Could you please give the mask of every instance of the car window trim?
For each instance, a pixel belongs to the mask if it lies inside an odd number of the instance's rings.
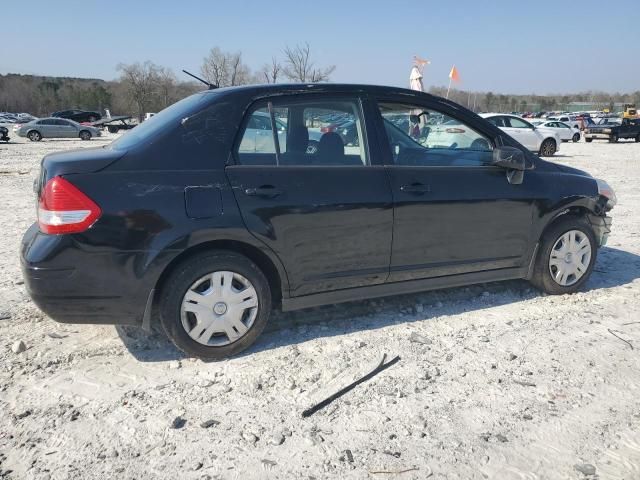
[[[333,93],[329,94],[323,93],[309,92],[309,93],[286,95],[272,95],[264,96],[252,100],[245,110],[243,117],[232,144],[232,148],[226,163],[225,167],[233,166],[256,167],[275,167],[284,168],[284,165],[243,165],[238,159],[239,147],[252,114],[257,110],[256,105],[262,103],[266,107],[267,103],[277,99],[290,104],[305,103],[306,99],[313,98],[320,100],[353,101],[356,105],[360,118],[363,137],[361,140],[364,144],[366,163],[359,165],[299,165],[300,167],[309,168],[319,168],[328,167],[333,168],[354,167],[359,168],[375,166],[372,160],[368,131],[368,123],[365,105],[368,100],[366,96],[359,92],[353,93]],[[294,165],[288,165],[286,167],[296,166]],[[276,104],[275,108],[279,108]]]

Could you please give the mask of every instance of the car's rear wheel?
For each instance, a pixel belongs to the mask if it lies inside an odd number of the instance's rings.
[[[90,132],[86,130],[82,130],[79,134],[80,139],[86,141],[90,140],[92,137],[91,133]]]
[[[569,216],[557,222],[546,231],[541,240],[531,281],[536,287],[549,294],[560,294],[573,293],[581,287],[591,274],[597,255],[597,245],[595,236],[591,227],[582,217]]]
[[[609,140],[610,143],[614,143],[618,142],[618,138],[619,139],[617,134],[611,134]]]
[[[549,157],[554,155],[556,151],[557,148],[555,140],[548,138],[543,141],[540,148],[540,156]]]
[[[249,347],[264,330],[271,312],[271,291],[265,275],[250,259],[232,252],[215,251],[193,257],[176,268],[162,289],[160,311],[162,325],[166,333],[179,349],[192,356],[210,359],[220,359],[237,354]]]
[[[42,139],[42,135],[37,131],[33,130],[29,132],[28,131],[27,138],[31,141],[36,142],[41,140]]]
[[[579,142],[580,138],[580,134],[579,133],[575,133],[572,138],[572,141],[575,143]]]

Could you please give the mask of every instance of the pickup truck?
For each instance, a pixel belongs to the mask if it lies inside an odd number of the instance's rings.
[[[621,122],[610,119],[605,119],[604,123],[592,125],[585,129],[584,136],[586,142],[591,142],[595,139],[606,139],[613,143],[617,142],[620,139],[635,139],[636,142],[640,142],[640,119],[633,119],[623,118]]]

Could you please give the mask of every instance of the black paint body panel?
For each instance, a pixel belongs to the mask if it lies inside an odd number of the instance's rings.
[[[480,117],[447,100],[401,89],[350,85],[279,85],[225,89],[201,93],[183,119],[173,119],[153,137],[122,149],[109,147],[51,154],[44,158],[37,191],[53,176],[63,176],[96,202],[104,212],[95,224],[81,235],[43,235],[34,224],[24,235],[21,254],[26,287],[37,304],[54,319],[62,322],[141,324],[149,296],[173,265],[194,250],[223,241],[248,247],[270,263],[279,280],[282,304],[285,309],[476,282],[526,277],[539,237],[551,220],[573,206],[602,216],[595,180],[583,172],[569,171],[536,157]],[[253,102],[272,95],[355,95],[363,101],[370,165],[349,167],[255,167],[235,165],[231,152],[245,113]],[[498,143],[523,149],[530,165],[520,186],[508,183],[504,170],[497,167],[403,167],[391,165],[388,143],[375,106],[375,98],[417,102],[459,118]],[[283,192],[274,198],[246,195],[246,189],[267,185],[276,187]],[[399,186],[415,182],[431,186],[425,194],[402,192]],[[136,128],[125,135],[136,135]]]

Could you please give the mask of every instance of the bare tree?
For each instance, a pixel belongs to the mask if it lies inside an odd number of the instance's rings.
[[[153,97],[156,92],[158,86],[159,70],[160,67],[149,61],[142,63],[138,62],[128,65],[122,63],[117,66],[117,70],[122,72],[120,80],[125,87],[130,101],[135,104],[138,117],[142,119],[144,113],[150,111],[150,107],[153,102]]]
[[[247,84],[250,80],[251,74],[249,68],[242,62],[242,52],[231,53],[222,51],[219,47],[214,47],[204,59],[201,68],[201,72],[205,79],[209,82],[220,87]]]
[[[268,83],[277,83],[279,77],[282,70],[282,66],[276,57],[272,57],[271,63],[269,64],[265,63],[260,71],[260,79]]]
[[[311,58],[310,47],[307,42],[303,45],[297,45],[292,48],[288,46],[284,49],[285,61],[283,71],[284,75],[292,81],[304,83],[309,82],[315,83],[329,80],[330,76],[335,69],[334,65],[329,66],[324,68],[316,67]]]

